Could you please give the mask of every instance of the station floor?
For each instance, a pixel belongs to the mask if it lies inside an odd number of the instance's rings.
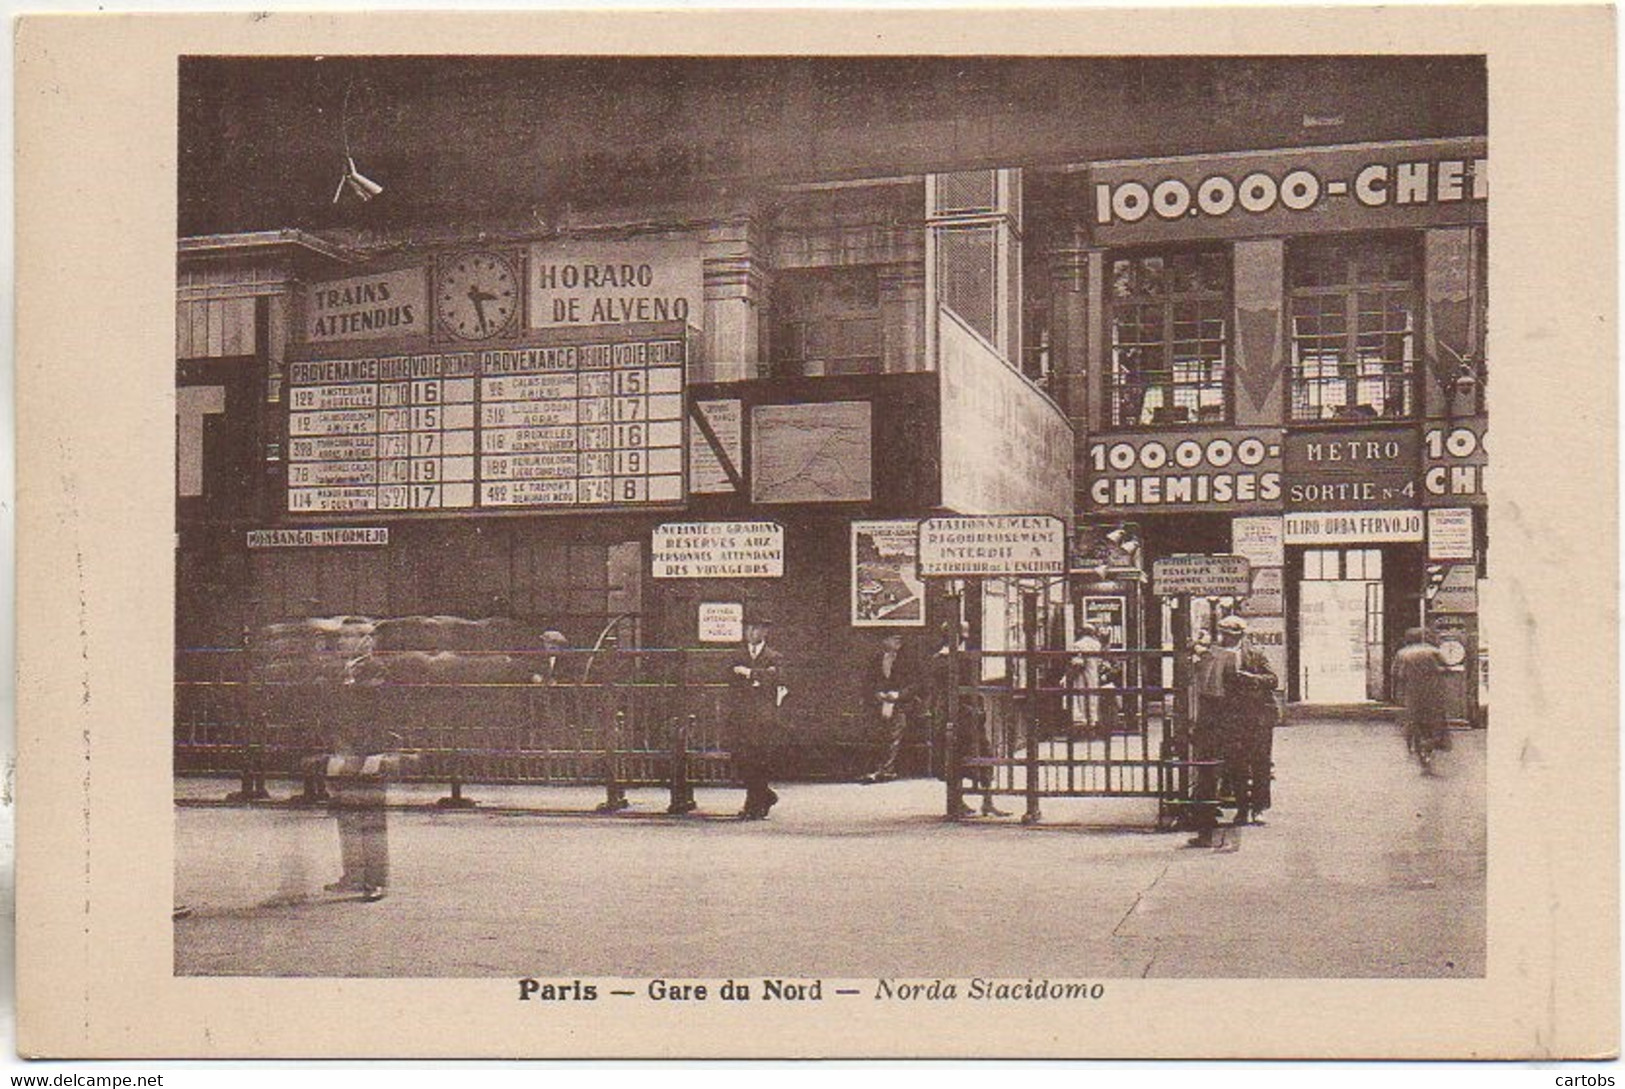
[[[740,790],[701,789],[695,815],[666,817],[664,791],[632,791],[632,809],[608,816],[590,812],[602,793],[585,788],[469,788],[475,810],[435,810],[438,787],[394,787],[388,819],[392,875],[387,897],[374,904],[322,891],[340,873],[336,823],[323,809],[215,804],[233,785],[216,779],[176,782],[176,897],[191,913],[175,922],[175,967],[180,975],[398,977],[796,977],[1305,978],[1474,977],[1485,971],[1486,840],[1485,733],[1459,731],[1435,778],[1423,778],[1391,721],[1304,722],[1277,731],[1275,802],[1265,825],[1232,832],[1229,852],[1187,848],[1185,834],[1154,832],[1154,801],[1045,799],[1043,823],[1023,827],[1016,818],[943,821],[943,786],[935,780],[779,786],[782,801],[765,823],[736,821]],[[1005,798],[999,805],[1019,814],[1020,798]]]

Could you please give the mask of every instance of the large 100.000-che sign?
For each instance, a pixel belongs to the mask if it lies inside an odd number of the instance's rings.
[[[301,362],[289,364],[288,510],[293,513],[453,510],[681,503],[684,477],[683,406],[685,345],[679,338]]]

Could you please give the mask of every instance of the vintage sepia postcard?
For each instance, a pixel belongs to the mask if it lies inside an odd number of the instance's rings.
[[[19,1044],[25,1056],[1590,1058],[1618,1053],[1614,64],[1609,8],[675,12],[24,18],[17,33],[21,702]]]

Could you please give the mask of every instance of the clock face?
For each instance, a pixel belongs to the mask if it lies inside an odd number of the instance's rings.
[[[518,286],[514,268],[504,256],[488,252],[468,252],[449,259],[441,266],[437,285],[435,310],[439,329],[461,339],[482,340],[495,336],[509,325],[518,309]]]

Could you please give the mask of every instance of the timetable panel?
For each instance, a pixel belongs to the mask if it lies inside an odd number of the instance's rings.
[[[677,337],[585,344],[294,362],[289,365],[288,510],[293,513],[559,508],[681,503],[684,499],[686,443],[684,412],[685,342]]]

